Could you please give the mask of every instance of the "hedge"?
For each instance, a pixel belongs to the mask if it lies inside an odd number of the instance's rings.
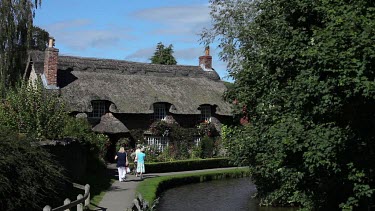
[[[234,167],[234,165],[230,164],[229,159],[227,158],[213,158],[209,159],[201,159],[189,160],[173,161],[167,162],[149,163],[145,163],[146,174],[147,173],[154,173],[175,172],[184,171],[197,170],[208,169],[217,168]]]

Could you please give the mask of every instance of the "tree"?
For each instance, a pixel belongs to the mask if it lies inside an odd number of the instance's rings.
[[[156,64],[172,65],[176,65],[177,63],[173,55],[174,51],[173,52],[173,47],[172,43],[169,47],[166,48],[162,43],[163,42],[159,42],[156,47],[155,53],[154,54],[151,58],[151,63]]]
[[[2,103],[0,103],[0,124],[16,132],[23,134],[27,134],[31,137],[38,140],[53,139],[62,138],[62,135],[68,114],[64,107],[64,103],[56,94],[44,89],[41,81],[37,81],[34,85],[29,84],[26,82],[9,90]]]
[[[30,41],[32,36],[31,32],[33,28],[33,21],[34,11],[37,6],[41,4],[41,0],[16,0],[12,1],[6,0],[2,0],[0,3],[0,72],[0,87],[4,95],[5,89],[10,85],[14,85],[17,80],[21,77],[25,68],[27,59],[27,50],[29,49]]]
[[[47,48],[49,39],[49,33],[43,29],[36,26],[33,26],[33,29],[31,33],[30,48],[30,49],[34,50],[38,50],[43,51]]]
[[[17,85],[8,91],[2,103],[0,103],[0,127],[4,127],[19,134],[25,134],[36,141],[51,140],[60,139],[68,137],[74,139],[80,143],[89,147],[91,152],[99,156],[103,156],[105,152],[105,145],[107,138],[105,135],[94,133],[87,119],[82,119],[69,116],[69,114],[65,108],[65,102],[55,93],[44,89],[41,81],[39,80],[34,84],[30,84],[27,82],[21,83],[21,85]]]
[[[261,203],[267,205],[299,205],[308,210],[337,209],[342,208],[355,209],[366,209],[374,204],[375,180],[374,176],[375,164],[373,160],[375,156],[375,56],[374,40],[375,34],[375,2],[371,0],[348,1],[272,0],[211,0],[211,15],[214,21],[213,28],[202,32],[203,40],[208,43],[217,40],[222,48],[221,58],[229,63],[230,74],[235,80],[232,91],[227,95],[231,101],[237,100],[236,113],[240,114],[245,105],[251,124],[244,127],[226,128],[225,140],[230,154],[239,165],[250,165]]]

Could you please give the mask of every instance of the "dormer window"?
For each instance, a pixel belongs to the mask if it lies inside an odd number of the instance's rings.
[[[209,105],[204,105],[200,107],[201,112],[201,116],[200,117],[201,121],[206,121],[210,122],[211,120],[211,106]]]
[[[108,112],[107,106],[105,101],[92,101],[92,112],[87,115],[91,118],[102,118],[100,117]]]
[[[165,120],[166,118],[166,105],[161,103],[157,103],[155,104],[154,105],[154,120]]]

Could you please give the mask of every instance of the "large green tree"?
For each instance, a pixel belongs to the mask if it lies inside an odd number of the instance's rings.
[[[32,36],[34,10],[42,2],[39,0],[1,0],[0,3],[0,83],[0,87],[3,92],[9,85],[13,85],[22,75],[25,68],[25,64],[27,60],[27,54]]]
[[[166,48],[162,42],[159,42],[156,47],[156,49],[153,56],[151,58],[151,62],[154,64],[174,65],[178,64],[173,55],[174,51],[173,50],[173,45],[170,45],[167,47]]]
[[[226,96],[232,102],[236,100],[235,112],[239,114],[245,109],[251,123],[244,127],[226,128],[223,134],[230,154],[238,164],[249,165],[258,189],[258,196],[264,205],[299,205],[307,210],[337,209],[341,208],[364,209],[374,205],[375,132],[375,2],[371,0],[344,1],[340,0],[212,0],[211,4],[213,23],[213,28],[203,32],[203,40],[207,42],[217,41],[222,49],[221,57],[228,62],[231,76],[235,79],[233,89]]]

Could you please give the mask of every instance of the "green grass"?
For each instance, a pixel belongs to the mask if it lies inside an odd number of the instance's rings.
[[[103,198],[105,194],[105,191],[116,181],[113,179],[111,179],[109,184],[101,187],[107,187],[105,188],[95,188],[98,190],[94,190],[90,193],[91,195],[89,209],[90,210],[96,210],[95,208],[97,207]]]
[[[86,173],[78,183],[83,185],[88,184],[90,185],[90,201],[89,210],[96,210],[97,207],[104,196],[106,190],[108,190],[111,186],[114,181],[109,174],[106,166],[104,162],[96,158],[92,158],[88,161],[88,165]]]
[[[136,192],[141,194],[144,199],[151,205],[160,195],[164,191],[171,188],[187,184],[196,183],[213,180],[223,179],[230,178],[236,178],[249,177],[250,173],[248,169],[241,168],[239,169],[219,170],[207,172],[202,172],[182,174],[166,176],[157,177],[148,179],[143,181],[137,186],[137,190]]]

